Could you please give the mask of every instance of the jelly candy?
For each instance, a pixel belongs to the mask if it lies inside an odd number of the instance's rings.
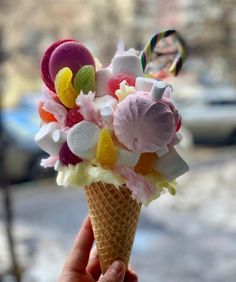
[[[74,77],[80,68],[85,65],[91,65],[95,67],[95,62],[93,57],[89,50],[79,42],[73,41],[69,41],[63,43],[56,48],[52,54],[49,61],[49,72],[52,79],[53,80],[54,80],[57,74],[62,68],[66,67],[70,68],[72,72]]]
[[[103,128],[100,133],[100,134],[97,147],[96,155],[96,159],[101,165],[109,167],[113,167],[115,165],[117,157],[117,150],[114,144],[111,136],[108,130],[109,129]]]
[[[71,81],[73,75],[71,70],[67,67],[66,67],[62,69],[61,69],[56,76],[55,81],[55,86],[56,92],[62,104],[69,108],[73,108],[76,104],[75,101],[78,95],[78,94],[74,88],[73,87]]]
[[[68,111],[66,121],[66,126],[71,127],[76,124],[80,122],[84,119],[80,112],[79,111],[79,107],[77,106],[73,108]]]
[[[77,156],[73,154],[69,148],[67,143],[64,143],[60,150],[59,155],[59,159],[62,163],[66,165],[70,164],[75,165],[78,163],[82,162],[83,160]]]
[[[139,160],[135,167],[135,172],[144,175],[146,175],[152,172],[154,164],[157,158],[157,157],[156,153],[142,153],[140,156]]]
[[[108,83],[108,87],[112,95],[114,95],[117,89],[118,90],[120,87],[120,83],[125,80],[126,80],[127,85],[131,86],[135,86],[135,80],[134,76],[130,74],[120,73],[111,78]]]
[[[55,92],[54,84],[53,80],[50,75],[49,70],[49,62],[52,54],[57,47],[62,44],[69,41],[74,41],[76,40],[68,39],[63,39],[65,40],[60,40],[53,43],[45,52],[42,59],[41,64],[41,75],[43,80],[46,85],[51,91]]]
[[[44,102],[40,101],[42,102],[39,102],[39,106],[38,109],[39,115],[42,121],[46,123],[54,122],[57,121],[53,114],[44,110]]]
[[[179,117],[179,119],[177,123],[176,130],[177,133],[180,129],[182,124],[181,117]]]
[[[79,94],[81,90],[84,94],[86,94],[90,91],[94,92],[95,90],[95,70],[93,66],[91,65],[86,65],[82,67],[81,68],[77,73],[74,80],[74,87]]]

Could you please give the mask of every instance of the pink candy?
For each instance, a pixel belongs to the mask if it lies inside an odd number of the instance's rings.
[[[51,91],[55,92],[54,83],[49,72],[49,62],[52,54],[57,47],[66,42],[74,41],[76,40],[67,39],[63,39],[65,40],[60,40],[55,42],[47,49],[42,58],[41,65],[41,76],[44,82]]]
[[[74,77],[78,71],[82,66],[87,65],[91,65],[95,67],[95,62],[92,55],[86,47],[79,43],[74,41],[68,41],[70,42],[65,42],[57,47],[53,52],[50,58],[49,65],[49,71],[50,75],[53,80],[55,79],[56,75],[61,69],[65,67],[69,67],[71,70],[73,74]]]
[[[135,151],[140,153],[147,152],[155,152],[161,149],[170,143],[176,132],[176,120],[175,113],[173,113],[174,106],[172,104],[173,109],[170,108],[169,101],[166,103],[162,100],[156,102],[151,99],[148,93],[139,91],[129,96],[124,100],[118,104],[114,114],[114,131],[119,141],[127,148],[132,151]]]
[[[74,77],[78,71],[82,66],[87,65],[93,65],[95,68],[95,62],[92,55],[87,48],[77,41],[69,39],[60,40],[52,44],[45,52],[41,62],[41,75],[44,82],[51,91],[55,92],[54,81],[57,73],[64,67],[68,67],[72,70]]]

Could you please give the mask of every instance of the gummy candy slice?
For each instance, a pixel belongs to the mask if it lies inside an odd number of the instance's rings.
[[[77,91],[73,88],[71,81],[73,75],[71,70],[67,67],[61,69],[56,76],[55,81],[55,86],[56,92],[62,104],[69,108],[73,108],[76,104],[75,101],[78,95]]]
[[[96,159],[101,165],[109,167],[113,167],[115,165],[117,157],[117,150],[114,144],[111,136],[108,130],[109,129],[103,128],[100,133],[100,134],[97,147],[96,155]]]
[[[55,92],[54,84],[53,80],[50,75],[49,70],[49,62],[52,54],[57,47],[66,42],[70,41],[74,41],[76,40],[68,39],[64,39],[55,42],[46,50],[43,56],[41,63],[41,75],[43,80],[46,85],[51,91]]]
[[[139,160],[135,167],[135,172],[144,175],[146,175],[152,172],[154,164],[157,158],[157,157],[156,153],[142,153],[140,156]]]
[[[62,163],[66,165],[70,164],[75,165],[78,163],[82,162],[83,160],[77,156],[73,154],[69,148],[67,142],[66,144],[65,142],[60,150],[59,155],[59,159]]]
[[[178,132],[180,130],[182,123],[181,118],[179,115],[179,120],[178,120],[176,128],[176,132]]]
[[[127,85],[131,86],[135,86],[135,80],[134,76],[130,74],[120,73],[111,78],[108,83],[108,87],[112,95],[115,95],[116,90],[120,88],[120,83],[125,80],[126,80]]]
[[[84,121],[84,118],[79,111],[79,107],[77,106],[73,108],[68,111],[66,121],[66,126],[71,127],[76,124],[82,121],[83,119]]]
[[[58,46],[53,52],[50,58],[49,63],[49,72],[52,79],[54,80],[57,74],[62,68],[67,67],[72,71],[73,75],[73,79],[80,68],[85,65],[93,65],[95,68],[95,64],[93,56],[87,48],[79,42],[71,41],[67,42],[65,42]]]
[[[44,102],[40,101],[42,102],[39,102],[38,112],[40,117],[42,121],[46,123],[55,122],[57,121],[55,117],[52,113],[48,112],[45,110],[44,110],[43,106],[44,108]]]
[[[84,94],[86,94],[90,91],[94,92],[95,90],[95,68],[91,65],[86,65],[82,67],[81,68],[77,73],[74,80],[74,87],[79,94],[81,90]]]

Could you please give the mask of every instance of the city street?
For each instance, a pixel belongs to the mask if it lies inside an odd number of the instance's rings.
[[[236,191],[234,182],[236,173],[236,152],[235,147],[215,148],[200,147],[191,151],[188,157],[192,165],[192,171],[179,180],[179,191],[175,197],[164,195],[147,208],[143,207],[135,241],[131,261],[139,276],[141,281],[156,282],[195,282],[199,281],[206,282],[233,282],[236,275],[236,247],[235,243],[236,229],[236,212],[235,201]],[[54,180],[46,180],[41,182],[30,183],[13,187],[13,193],[15,217],[15,231],[18,256],[22,266],[26,268],[24,274],[24,282],[32,281],[47,282],[55,281],[77,232],[87,212],[87,207],[81,190],[56,188]],[[0,235],[0,271],[7,267],[7,251],[5,242],[2,218],[2,211],[0,211]]]

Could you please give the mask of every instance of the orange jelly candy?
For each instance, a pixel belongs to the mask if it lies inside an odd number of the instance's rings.
[[[48,112],[43,108],[44,106],[44,102],[40,101],[42,102],[39,102],[39,106],[38,109],[39,115],[42,121],[46,123],[55,122],[57,121],[54,115],[49,112]]]
[[[144,175],[146,175],[152,172],[154,164],[157,158],[157,157],[156,153],[142,153],[140,156],[139,160],[135,167],[135,172]]]

